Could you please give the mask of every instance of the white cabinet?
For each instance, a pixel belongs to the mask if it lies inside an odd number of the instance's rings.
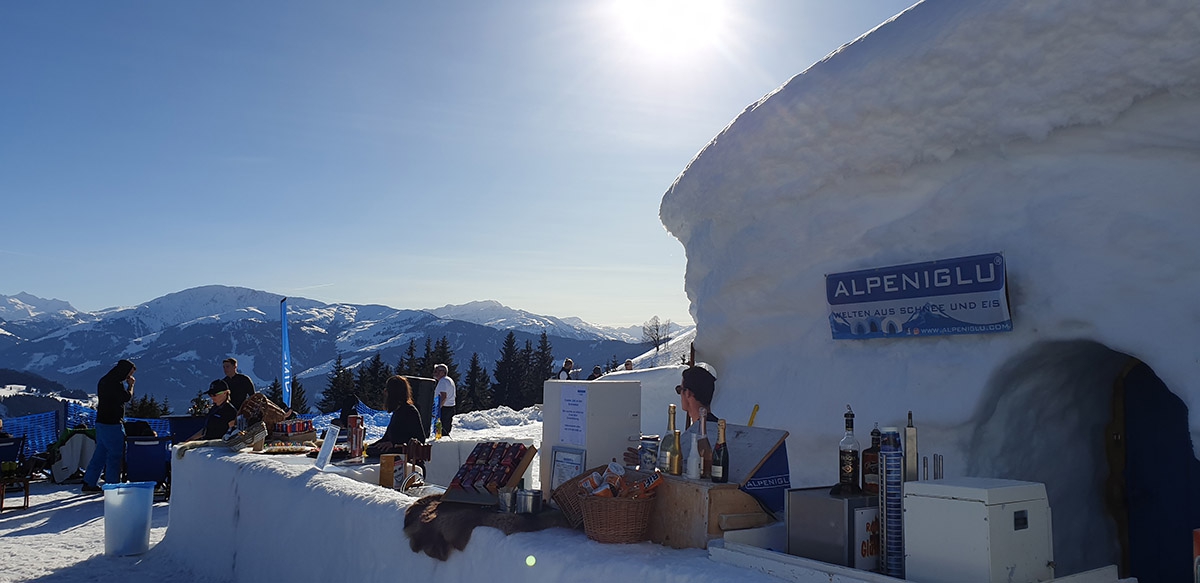
[[[1043,484],[1023,481],[984,478],[954,478],[943,480],[905,482],[904,487],[904,534],[906,579],[926,583],[1030,583],[1053,580],[1054,576],[1051,514]]]

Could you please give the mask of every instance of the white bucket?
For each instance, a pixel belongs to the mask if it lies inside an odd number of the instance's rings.
[[[153,504],[154,482],[133,482],[131,483],[103,484],[104,498],[105,555],[118,556],[141,554],[148,550]]]

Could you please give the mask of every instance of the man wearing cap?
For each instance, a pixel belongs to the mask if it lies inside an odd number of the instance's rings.
[[[707,410],[706,421],[716,422],[720,419],[712,412],[711,403],[715,390],[715,378],[706,368],[699,366],[691,366],[683,371],[681,377],[681,383],[674,388],[680,396],[681,407],[687,414],[689,421],[694,421],[700,417],[700,411],[702,407]],[[640,459],[636,448],[629,447],[623,455],[624,460],[627,465],[638,464]]]
[[[222,439],[227,431],[236,425],[237,412],[229,401],[230,391],[228,386],[223,379],[217,379],[211,383],[206,393],[213,400],[213,407],[210,408],[206,422],[205,429],[192,436],[188,441],[197,439],[214,440]]]
[[[680,395],[681,407],[688,415],[689,419],[694,420],[699,419],[701,407],[707,410],[706,421],[717,422],[718,418],[712,411],[711,403],[715,390],[715,377],[706,369],[700,366],[691,366],[683,371],[681,382],[676,388],[676,392]]]

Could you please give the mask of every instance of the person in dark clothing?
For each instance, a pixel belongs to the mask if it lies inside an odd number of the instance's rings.
[[[588,376],[587,380],[592,381],[590,380],[595,380],[599,378],[604,374],[600,366],[596,365],[598,366],[594,366],[592,373]]]
[[[427,427],[422,421],[420,413],[413,403],[411,386],[403,376],[395,375],[386,380],[386,406],[392,415],[382,439],[368,447],[368,455],[373,456],[396,451],[400,446],[415,438],[423,445],[428,437]]]
[[[97,385],[96,448],[85,472],[82,487],[83,492],[100,492],[99,481],[102,471],[106,483],[114,484],[119,482],[124,451],[125,435],[123,424],[126,403],[132,400],[135,381],[133,374],[136,369],[133,361],[122,359],[107,373],[100,379]]]
[[[248,376],[237,371],[237,360],[231,357],[223,360],[222,364],[225,375],[224,381],[230,391],[230,402],[235,411],[239,410],[244,402],[248,397],[256,392],[253,382]]]
[[[705,417],[707,421],[716,423],[719,419],[712,411],[711,404],[714,395],[716,378],[705,367],[692,365],[681,373],[681,383],[674,388],[680,397],[680,407],[687,413],[688,419],[693,421],[697,419],[702,408],[707,410]],[[638,464],[640,459],[636,448],[631,447],[626,450],[623,455],[624,460],[627,465]]]
[[[206,421],[205,428],[191,437],[188,441],[199,439],[209,440],[222,439],[227,432],[236,424],[237,412],[230,403],[230,390],[223,379],[217,379],[211,383],[207,393],[213,401],[213,405],[210,409]]]
[[[715,392],[715,378],[706,368],[699,366],[691,366],[682,372],[681,384],[676,387],[676,392],[680,395],[681,407],[693,421],[699,418],[700,408],[707,409],[706,421],[717,422],[718,418],[712,411],[711,403]]]

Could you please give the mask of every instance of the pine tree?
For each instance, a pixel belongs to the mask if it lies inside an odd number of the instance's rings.
[[[619,361],[615,353],[607,364],[607,368],[605,372],[610,372],[618,370],[622,367],[623,363]]]
[[[525,366],[521,361],[514,333],[510,330],[503,342],[500,352],[500,358],[496,361],[493,376],[496,382],[491,389],[495,405],[504,405],[512,407],[514,398],[518,398],[522,376]]]
[[[544,329],[540,336],[532,365],[533,369],[531,374],[540,382],[553,377],[555,372],[555,361],[552,346]],[[536,401],[541,402],[540,389]]]
[[[298,414],[309,414],[311,411],[302,382],[298,378],[293,378],[291,384],[292,384],[291,407],[292,411]]]
[[[171,414],[169,405],[166,401],[159,403],[153,395],[144,395],[131,401],[127,407],[126,413],[129,417],[138,418],[161,418],[162,416]]]
[[[526,340],[523,347],[518,354],[518,360],[522,365],[519,387],[516,399],[510,398],[513,410],[521,410],[533,404],[538,399],[535,394],[540,395],[542,383],[546,380],[537,375],[534,366],[534,348],[531,340]]]
[[[172,410],[169,404],[169,399],[165,398],[160,407],[160,417],[165,416],[172,414]]]
[[[418,376],[419,368],[416,355],[416,350],[415,339],[410,339],[409,344],[404,354],[401,358],[396,369],[396,374],[407,376]]]
[[[204,392],[198,391],[195,397],[191,399],[188,410],[188,414],[192,416],[206,416],[211,406],[210,402],[206,397]]]
[[[291,404],[290,409],[297,414],[308,414],[311,410],[306,398],[302,384],[299,379],[294,378],[291,382],[292,387],[291,396]],[[264,394],[275,404],[286,411],[290,408],[284,404],[282,386],[278,378],[275,378],[271,384],[264,390]]]
[[[355,392],[367,406],[377,410],[385,410],[385,395],[386,381],[392,374],[392,368],[383,362],[380,353],[377,352],[374,356],[366,365],[359,368],[356,380]]]
[[[458,410],[462,412],[487,409],[492,407],[489,378],[486,370],[482,367],[478,353],[473,352],[466,377],[459,391],[460,402],[466,405],[459,405]]]
[[[277,376],[268,387],[263,392],[267,398],[281,408],[287,410],[283,403],[282,386],[280,381]]]
[[[340,410],[349,397],[355,395],[355,385],[353,372],[344,366],[341,355],[338,355],[332,370],[327,377],[328,383],[317,406],[322,413],[328,413]]]
[[[442,336],[434,345],[431,358],[434,365],[439,363],[446,364],[448,369],[448,376],[457,384],[461,378],[457,366],[454,361],[454,355],[446,336]],[[430,367],[430,372],[432,375],[432,367]]]
[[[437,363],[433,361],[433,357],[432,342],[430,338],[426,336],[425,343],[424,352],[419,361],[416,372],[419,377],[432,378],[433,374],[433,366]]]

